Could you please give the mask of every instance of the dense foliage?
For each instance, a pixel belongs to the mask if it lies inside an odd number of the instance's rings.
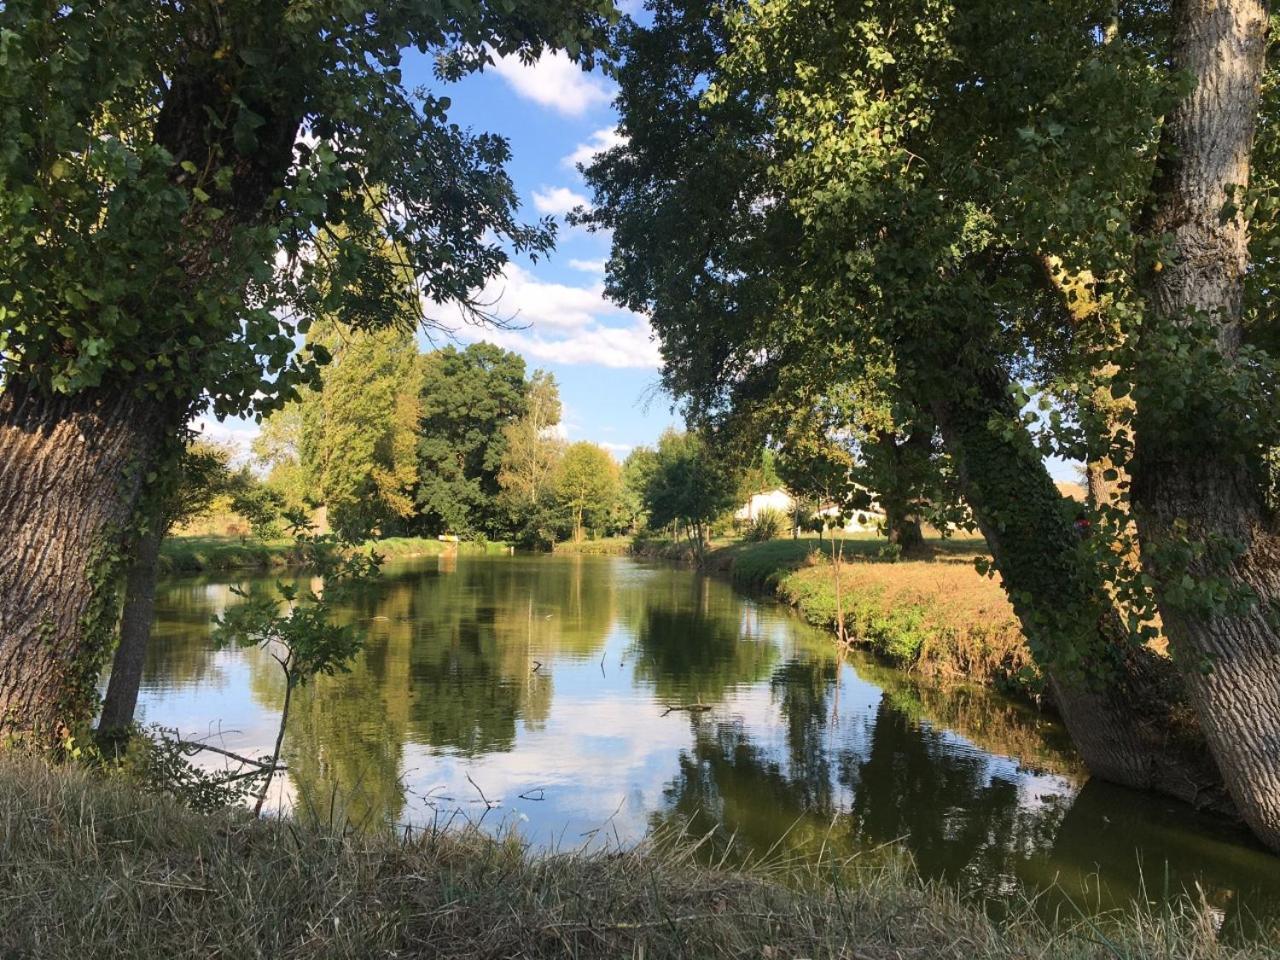
[[[986,538],[1031,647],[1091,768],[1112,778],[1193,798],[1214,792],[1218,768],[1260,836],[1280,845],[1280,780],[1254,758],[1280,756],[1280,687],[1260,662],[1277,663],[1276,527],[1267,466],[1278,443],[1270,317],[1259,290],[1272,287],[1273,83],[1263,69],[1269,14],[1253,0],[1145,5],[1074,0],[841,4],[827,0],[654,0],[651,21],[625,20],[619,31],[623,141],[586,168],[596,202],[580,219],[613,232],[607,287],[617,300],[649,314],[662,342],[665,381],[695,419],[722,433],[767,437],[802,467],[823,444],[857,449],[859,462],[902,479],[886,507],[918,516],[920,491],[959,488]],[[1093,535],[1081,538],[1043,463],[1046,453],[1086,461]],[[1187,694],[1153,639],[1165,627]],[[1169,732],[1193,711],[1203,731]],[[787,425],[816,419],[818,428],[789,435]]]

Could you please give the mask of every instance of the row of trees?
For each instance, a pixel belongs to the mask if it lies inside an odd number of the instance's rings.
[[[318,330],[331,359],[318,386],[265,420],[252,452],[267,474],[266,483],[288,505],[300,508],[324,507],[332,529],[349,539],[396,535],[483,537],[543,545],[568,537],[581,539],[588,529],[605,533],[631,528],[638,518],[624,508],[621,468],[607,451],[592,442],[566,443],[559,434],[561,405],[555,377],[540,369],[527,376],[524,360],[517,354],[483,342],[460,349],[450,346],[419,355],[411,330],[363,332],[331,324]]]
[[[868,2],[851,6],[828,0],[653,0],[651,24],[624,21],[618,33],[623,141],[586,168],[595,203],[579,219],[613,234],[607,289],[619,302],[649,315],[662,342],[665,384],[683,400],[691,420],[730,437],[741,432],[802,451],[835,438],[884,436],[888,454],[933,448],[987,538],[1000,574],[1073,738],[1095,775],[1239,812],[1263,841],[1280,849],[1280,555],[1272,463],[1280,442],[1274,314],[1278,104],[1268,64],[1270,14],[1259,0],[1133,4],[1085,0]],[[1043,463],[1049,452],[1088,463],[1093,536],[1080,538]],[[794,439],[779,424],[817,424]]]
[[[686,531],[693,543],[704,544],[710,524],[735,504],[745,486],[779,483],[770,459],[747,475],[733,470],[696,435],[667,431],[654,448],[637,447],[620,466],[609,452],[592,442],[567,443],[560,435],[561,404],[555,378],[541,369],[528,374],[521,356],[482,341],[460,350],[452,346],[419,355],[410,330],[363,332],[331,324],[314,326],[312,335],[332,357],[318,386],[266,419],[252,450],[279,505],[300,510],[324,506],[329,524],[344,538],[356,540],[373,536],[446,534],[509,540],[539,548],[563,539],[631,532],[646,526]]]

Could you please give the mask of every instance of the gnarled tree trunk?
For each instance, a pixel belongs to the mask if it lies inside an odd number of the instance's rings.
[[[1126,786],[1157,791],[1200,806],[1232,812],[1220,778],[1186,703],[1173,663],[1127,640],[1103,584],[1096,581],[1072,529],[1069,511],[1019,420],[1006,375],[994,365],[986,370],[952,369],[943,378],[954,388],[935,399],[932,407],[966,496],[1001,572],[1004,585],[1039,663],[1046,668],[1053,699],[1090,773]],[[993,417],[1017,428],[1006,433],[992,428]]]
[[[1246,369],[1240,356],[1243,279],[1248,264],[1247,224],[1242,214],[1226,212],[1232,189],[1247,186],[1268,26],[1268,6],[1258,0],[1183,0],[1174,4],[1173,67],[1195,77],[1191,92],[1166,119],[1149,235],[1156,244],[1168,240],[1148,281],[1147,352],[1138,371],[1144,393],[1138,408],[1133,498],[1147,568],[1153,573],[1165,631],[1184,672],[1193,703],[1229,789],[1244,819],[1263,842],[1280,851],[1280,637],[1275,620],[1280,607],[1280,545],[1259,478],[1256,446],[1246,434],[1248,419],[1213,401],[1218,381]],[[1171,349],[1168,341],[1211,351],[1219,358],[1213,382],[1184,383],[1160,352]],[[1183,573],[1198,585],[1214,579],[1226,592],[1251,592],[1258,600],[1246,611],[1221,603],[1216,610],[1185,602]],[[1197,416],[1180,419],[1169,416],[1179,403]],[[1170,558],[1169,548],[1180,548],[1189,561]]]
[[[11,382],[0,395],[0,736],[16,736],[39,745],[56,745],[86,719],[95,700],[98,675],[110,647],[118,611],[117,586],[133,513],[161,428],[161,417],[130,392],[91,391],[67,398]]]

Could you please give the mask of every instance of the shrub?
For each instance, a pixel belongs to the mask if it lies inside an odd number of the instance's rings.
[[[761,542],[775,539],[781,536],[787,528],[787,520],[782,512],[772,508],[765,508],[760,511],[748,527],[744,536],[747,541],[754,542]]]

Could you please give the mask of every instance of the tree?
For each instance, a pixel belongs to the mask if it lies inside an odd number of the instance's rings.
[[[561,407],[557,386],[553,375],[537,369],[527,383],[526,413],[503,428],[505,447],[498,475],[501,505],[509,518],[508,522],[519,540],[527,545],[540,547],[553,543],[559,520],[554,494],[556,473],[564,452],[564,442],[553,432],[560,421]]]
[[[115,616],[117,574],[136,535],[137,509],[164,443],[180,436],[192,414],[264,413],[281,404],[327,358],[294,346],[314,317],[337,314],[357,329],[384,326],[398,319],[396,281],[404,256],[425,304],[458,304],[478,318],[473,292],[502,270],[507,249],[538,255],[552,244],[551,225],[517,222],[505,142],[447,122],[448,98],[412,94],[402,83],[401,51],[410,46],[439,54],[442,75],[455,78],[498,55],[536,56],[551,43],[587,61],[613,6],[601,0],[534,0],[517,8],[476,0],[443,8],[421,3],[299,4],[277,0],[232,0],[214,5],[117,0],[52,9],[37,0],[15,0],[0,8],[0,126],[5,132],[0,164],[0,504],[0,732],[56,744],[89,714]],[[319,256],[317,242],[339,223],[345,234]]]
[[[1269,271],[1241,267],[1243,205],[1222,207],[1244,187],[1262,44],[1257,3],[1174,4],[1174,34],[1161,10],[1085,3],[959,4],[923,0],[910,17],[929,28],[901,31],[902,6],[768,1],[717,12],[700,3],[656,3],[651,28],[624,22],[620,101],[629,138],[586,170],[597,200],[586,222],[614,230],[608,288],[618,300],[650,314],[663,345],[665,381],[699,420],[724,423],[781,394],[869,377],[886,386],[889,399],[935,425],[1061,712],[1092,773],[1220,806],[1218,774],[1189,711],[1173,664],[1145,643],[1153,634],[1152,585],[1162,618],[1188,625],[1178,659],[1191,690],[1218,688],[1194,699],[1217,761],[1243,771],[1228,783],[1267,840],[1274,780],[1256,770],[1256,757],[1274,757],[1275,686],[1248,676],[1277,649],[1257,618],[1269,590],[1265,503],[1249,462],[1274,446],[1270,357],[1238,336],[1266,324],[1234,321],[1243,277],[1264,288]],[[1182,418],[1173,446],[1156,439],[1155,476],[1192,478],[1178,494],[1136,470],[1132,495],[1147,576],[1132,574],[1127,524],[1114,504],[1098,505],[1107,532],[1081,543],[1042,461],[1048,451],[1101,463],[1123,499],[1134,430],[1101,397],[1134,397],[1141,468],[1143,425]],[[1176,209],[1190,247],[1213,255],[1183,258],[1212,275],[1178,272],[1180,304],[1158,306],[1169,252],[1154,248],[1150,213]],[[1230,106],[1216,131],[1226,153],[1197,138],[1194,109],[1222,95]],[[1228,489],[1252,491],[1211,522],[1204,515],[1224,474],[1206,464],[1236,463]],[[1209,305],[1223,323],[1205,325],[1186,315],[1200,283],[1231,295]],[[1201,525],[1189,536],[1171,521],[1170,508],[1189,508],[1194,489]],[[1231,703],[1250,703],[1266,719],[1244,735]],[[1206,459],[1188,441],[1204,432],[1228,440]],[[1208,649],[1238,665],[1198,679]],[[1029,385],[1042,391],[1043,415],[1027,410]],[[1235,750],[1215,741],[1214,726],[1235,731]],[[1231,52],[1210,64],[1210,36]],[[1165,67],[1172,56],[1203,88]],[[1099,309],[1072,310],[1084,290]],[[1205,157],[1229,157],[1211,176]],[[1221,629],[1250,639],[1223,645]],[[1176,149],[1157,150],[1162,134]]]
[[[705,559],[707,528],[712,520],[733,505],[736,486],[735,478],[713,455],[708,446],[697,434],[666,430],[659,440],[645,498],[651,526],[658,527],[676,523],[684,528],[700,563]]]
[[[256,772],[262,781],[254,807],[255,816],[261,812],[280,761],[294,691],[318,676],[346,672],[365,639],[349,624],[335,623],[334,608],[376,577],[383,559],[374,553],[361,554],[352,543],[333,535],[314,535],[300,514],[291,519],[298,549],[305,558],[306,588],[280,582],[275,590],[255,594],[237,589],[242,601],[215,619],[215,639],[220,646],[259,647],[276,660],[286,681],[278,731],[270,758],[256,762]]]
[[[638,446],[632,450],[622,464],[621,473],[622,489],[620,499],[620,515],[625,529],[635,532],[647,526],[649,520],[646,503],[647,490],[657,466],[656,452],[651,448],[646,446]]]
[[[621,479],[619,466],[608,452],[594,443],[582,441],[568,445],[559,463],[555,478],[556,493],[572,517],[573,540],[583,540],[586,523],[597,527],[615,506],[620,490]]]
[[[526,414],[525,362],[519,355],[488,343],[476,343],[461,351],[450,346],[426,355],[422,360],[416,501],[420,515],[419,524],[426,532],[483,533],[492,537],[500,532],[500,518],[494,505],[501,488],[498,479],[506,448],[504,428]]]
[[[133,721],[154,614],[156,585],[161,543],[172,527],[191,521],[207,512],[216,498],[245,491],[252,479],[230,469],[232,450],[224,445],[197,439],[183,450],[176,468],[166,478],[166,486],[153,488],[152,496],[158,501],[147,511],[145,528],[140,534],[135,553],[125,578],[123,606],[111,672],[97,729],[99,739],[121,739]]]
[[[416,454],[419,399],[415,377],[418,372],[418,354],[412,333],[404,328],[364,332],[333,325],[319,334],[333,358],[325,369],[320,391],[309,394],[302,402],[301,464],[313,495],[326,505],[329,525],[345,540],[362,540],[376,531],[386,534],[414,515],[413,490],[417,475]]]
[[[1153,260],[1141,275],[1145,310],[1132,379],[1138,391],[1132,497],[1146,569],[1153,578],[1164,630],[1182,662],[1194,703],[1230,792],[1255,835],[1280,851],[1280,649],[1280,539],[1274,502],[1269,502],[1265,458],[1276,445],[1274,386],[1278,371],[1275,356],[1247,342],[1245,327],[1245,278],[1251,269],[1248,214],[1242,203],[1248,188],[1270,25],[1268,7],[1257,0],[1224,0],[1214,4],[1174,3],[1171,67],[1193,81],[1165,119],[1153,183],[1151,214],[1144,231]]]
[[[266,472],[266,485],[280,496],[290,509],[298,510],[314,504],[315,498],[313,486],[302,462],[304,419],[303,405],[310,395],[304,394],[300,399],[288,402],[262,421],[260,430],[251,443],[251,451],[255,460]]]

